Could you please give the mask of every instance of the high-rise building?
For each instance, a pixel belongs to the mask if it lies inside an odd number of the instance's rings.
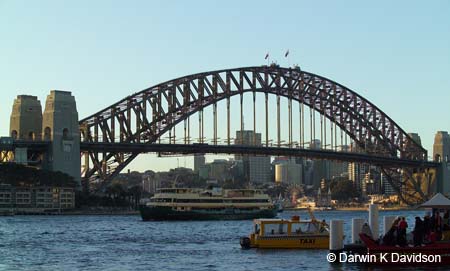
[[[422,146],[420,136],[416,133],[408,133],[408,136],[413,140],[406,140],[405,144],[403,146],[406,152],[414,152],[418,149],[414,146],[417,145]]]
[[[318,188],[317,196],[315,200],[316,206],[317,207],[330,207],[331,205],[331,191],[329,188],[326,194],[321,192],[322,188]]]
[[[206,164],[204,165],[199,167],[198,172],[199,177],[206,180],[207,179],[209,178],[210,170],[210,164]]]
[[[321,141],[318,139],[313,139],[315,140],[311,140],[310,147],[308,148],[313,149],[321,149]]]
[[[205,165],[205,155],[203,154],[195,154],[194,157],[194,172],[198,173],[200,168],[201,167]]]
[[[342,176],[342,175],[348,171],[348,162],[342,162],[334,161],[330,161],[329,164],[329,175],[331,179],[334,178]]]
[[[421,139],[419,135],[416,133],[408,133],[408,134],[413,140],[415,142],[420,145],[422,145],[421,143]]]
[[[236,131],[236,135],[234,143],[235,145],[256,146],[261,146],[261,135],[260,133],[256,133],[255,134],[253,130],[246,130],[242,131]],[[236,154],[235,156],[235,160],[245,160],[244,157],[248,157],[248,155],[244,155]]]
[[[230,177],[228,173],[228,169],[230,168],[231,164],[230,162],[224,159],[216,159],[211,163],[210,164],[209,163],[210,167],[209,177],[213,179],[223,181]]]
[[[381,175],[379,169],[373,166],[370,166],[368,171],[364,176],[363,183],[365,187],[365,193],[368,194],[382,194]]]
[[[322,179],[330,179],[330,161],[326,160],[313,160],[312,163],[312,184],[314,187],[316,189],[320,187],[320,183]],[[321,141],[317,139],[313,139],[315,140],[312,140],[310,145],[310,149],[321,149]]]
[[[297,162],[293,159],[288,159],[290,158],[283,160],[278,160],[275,162],[275,182],[277,183],[294,184],[299,185],[303,183],[302,176],[302,166],[296,163]]]
[[[394,189],[387,179],[387,178],[382,172],[381,175],[381,183],[384,195],[392,195],[396,194],[395,190]]]
[[[161,188],[161,179],[156,178],[156,176],[154,172],[145,172],[142,176],[142,187],[143,191],[150,193],[156,193],[158,188]]]
[[[338,161],[330,161],[329,164],[329,174],[331,179],[334,178],[340,177],[348,173],[348,162]],[[339,146],[338,151],[343,152],[348,152],[350,148],[348,148],[350,147],[345,145],[343,146]]]
[[[261,156],[239,155],[235,155],[235,160],[242,160],[244,168],[244,175],[248,182],[255,184],[260,184],[267,183],[271,182],[270,161],[270,156]],[[261,133],[255,133],[251,130],[244,130],[242,131],[236,131],[235,145],[261,146]]]
[[[369,172],[370,166],[366,164],[362,164],[353,162],[349,163],[348,170],[348,176],[349,180],[353,181],[354,185],[355,188],[364,195],[366,192],[366,183],[364,182],[365,174]]]
[[[249,166],[249,179],[250,183],[255,184],[262,184],[271,182],[270,161],[270,157],[268,156],[250,156],[249,158],[248,156]]]
[[[235,142],[236,145],[243,145],[260,146],[261,144],[261,134],[259,133],[254,133],[254,131],[252,130],[244,130],[242,131],[236,131],[236,135]],[[235,159],[238,160],[240,159]]]
[[[313,161],[311,160],[304,160],[303,163],[303,176],[304,184],[309,186],[312,185],[313,185]]]

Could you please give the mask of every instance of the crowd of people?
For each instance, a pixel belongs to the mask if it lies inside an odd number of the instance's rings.
[[[443,231],[447,231],[450,230],[450,215],[448,210],[441,217],[439,210],[433,210],[433,214],[431,217],[429,212],[423,218],[419,217],[415,217],[415,225],[412,232],[413,236],[413,242],[414,246],[420,246],[427,243],[432,243],[443,239]],[[382,239],[383,245],[398,246],[404,246],[408,245],[407,238],[407,232],[408,224],[406,221],[405,217],[397,217],[394,221],[389,231],[384,236]]]

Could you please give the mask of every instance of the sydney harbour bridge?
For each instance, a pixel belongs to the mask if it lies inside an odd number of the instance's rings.
[[[439,163],[428,161],[427,151],[377,106],[343,85],[318,75],[304,71],[297,67],[287,68],[272,65],[268,66],[247,67],[205,72],[185,76],[161,83],[128,96],[118,102],[79,121],[81,161],[81,178],[86,182],[109,182],[141,153],[178,154],[213,153],[220,154],[242,154],[272,156],[289,156],[372,164],[378,167],[404,202],[412,204],[425,199],[438,190]],[[261,133],[260,144],[240,145],[244,138],[236,138],[235,130],[252,130],[254,135]],[[313,140],[321,140],[320,148],[312,148]],[[341,147],[351,145],[356,151],[349,151]]]

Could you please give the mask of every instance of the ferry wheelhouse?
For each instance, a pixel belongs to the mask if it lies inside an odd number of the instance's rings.
[[[257,189],[227,189],[215,188],[206,190],[202,189],[186,188],[161,188],[152,198],[142,201],[140,207],[140,212],[143,220],[231,220],[264,218],[272,218],[276,216],[277,210],[268,195]]]

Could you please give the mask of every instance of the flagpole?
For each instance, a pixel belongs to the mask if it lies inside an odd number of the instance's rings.
[[[290,49],[288,49],[285,54],[286,59],[287,57],[288,63],[288,67],[290,67],[290,63],[289,54],[290,53],[289,50]]]

